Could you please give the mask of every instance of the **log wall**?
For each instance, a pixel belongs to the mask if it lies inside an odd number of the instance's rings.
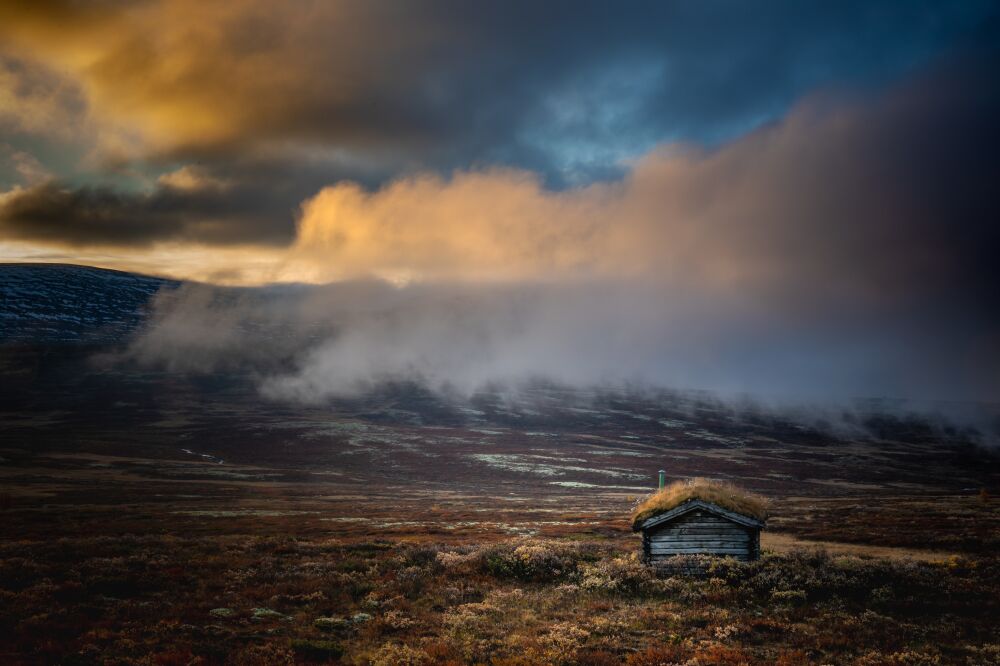
[[[643,533],[643,547],[646,560],[654,563],[676,555],[694,555],[703,554],[734,557],[741,560],[751,560],[759,558],[759,529],[749,528],[704,510],[699,509],[687,513],[668,523],[655,526]]]

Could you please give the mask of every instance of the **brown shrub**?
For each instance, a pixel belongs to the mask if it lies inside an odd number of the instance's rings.
[[[227,664],[234,666],[295,666],[295,653],[289,646],[275,642],[263,643],[265,644],[250,645],[232,654],[227,660]]]
[[[425,666],[431,663],[431,657],[424,650],[410,647],[404,644],[386,643],[379,648],[370,660],[372,666]]]
[[[441,640],[433,640],[428,642],[422,647],[432,663],[444,666],[456,666],[462,663],[452,647],[448,642]]]
[[[576,567],[575,554],[565,546],[539,541],[497,543],[482,552],[482,566],[485,572],[499,578],[511,578],[528,582],[552,582],[566,578],[574,572]]]
[[[621,658],[614,654],[605,650],[599,650],[595,651],[582,651],[577,655],[576,662],[576,666],[618,666],[621,662]]]
[[[775,666],[807,666],[814,663],[814,661],[805,650],[791,650],[783,652],[776,657]]]
[[[746,666],[755,662],[752,656],[742,649],[717,645],[711,645],[698,650],[693,656],[699,663],[710,664],[717,666]]]
[[[634,653],[627,658],[625,662],[626,666],[666,666],[672,664],[680,664],[688,660],[690,652],[686,647],[679,645],[659,645],[650,647],[643,651]]]

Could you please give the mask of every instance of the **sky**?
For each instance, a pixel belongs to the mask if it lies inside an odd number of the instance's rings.
[[[495,362],[467,380],[483,382],[502,370],[559,358],[549,373],[574,379],[596,354],[608,358],[580,381],[635,372],[649,381],[754,390],[762,373],[767,388],[789,392],[826,387],[841,392],[1000,401],[1000,272],[996,270],[998,154],[1000,147],[1000,4],[993,2],[639,2],[293,1],[108,0],[91,2],[0,2],[0,260],[80,263],[229,285],[307,282],[355,290],[372,282],[403,290],[412,311],[435,312],[444,293],[472,305],[461,316],[522,332],[526,346],[491,348]],[[396,374],[410,367],[451,379],[456,362],[447,353],[388,335],[382,344],[416,350],[380,372]],[[323,362],[314,360],[296,377],[307,385]]]

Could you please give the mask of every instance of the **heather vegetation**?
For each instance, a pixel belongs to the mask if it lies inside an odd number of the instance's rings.
[[[525,405],[483,398],[458,411],[419,391],[399,389],[337,404],[290,408],[261,400],[254,386],[212,379],[211,391],[167,374],[127,378],[87,372],[61,349],[0,355],[7,368],[0,390],[0,582],[0,664],[268,665],[273,664],[639,664],[1000,664],[998,548],[1000,544],[1000,457],[901,421],[872,439],[842,439],[771,417],[735,416],[722,406],[688,396],[587,398],[543,391]],[[641,538],[630,530],[629,514],[654,487],[660,466],[679,477],[731,479],[772,499],[759,563],[711,562],[699,579],[654,572],[637,561]],[[723,491],[703,498],[757,516],[756,508],[728,503],[748,493]],[[671,502],[704,485],[684,486]]]
[[[1000,610],[1000,562],[988,557],[955,558],[937,563],[830,556],[816,549],[767,554],[757,563],[714,560],[703,578],[662,575],[639,563],[633,550],[601,542],[520,538],[492,543],[443,544],[256,536],[188,538],[150,535],[5,542],[0,548],[0,651],[4,663],[145,664],[291,664],[295,663],[396,664],[811,664],[995,664],[1000,657],[1000,632],[994,620]]]

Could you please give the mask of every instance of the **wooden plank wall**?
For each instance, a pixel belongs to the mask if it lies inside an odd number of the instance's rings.
[[[688,513],[669,523],[655,527],[644,533],[643,540],[644,555],[648,561],[655,561],[676,555],[693,554],[706,554],[726,556],[732,556],[742,560],[756,559],[759,554],[759,530],[746,528],[731,521],[699,509]]]

